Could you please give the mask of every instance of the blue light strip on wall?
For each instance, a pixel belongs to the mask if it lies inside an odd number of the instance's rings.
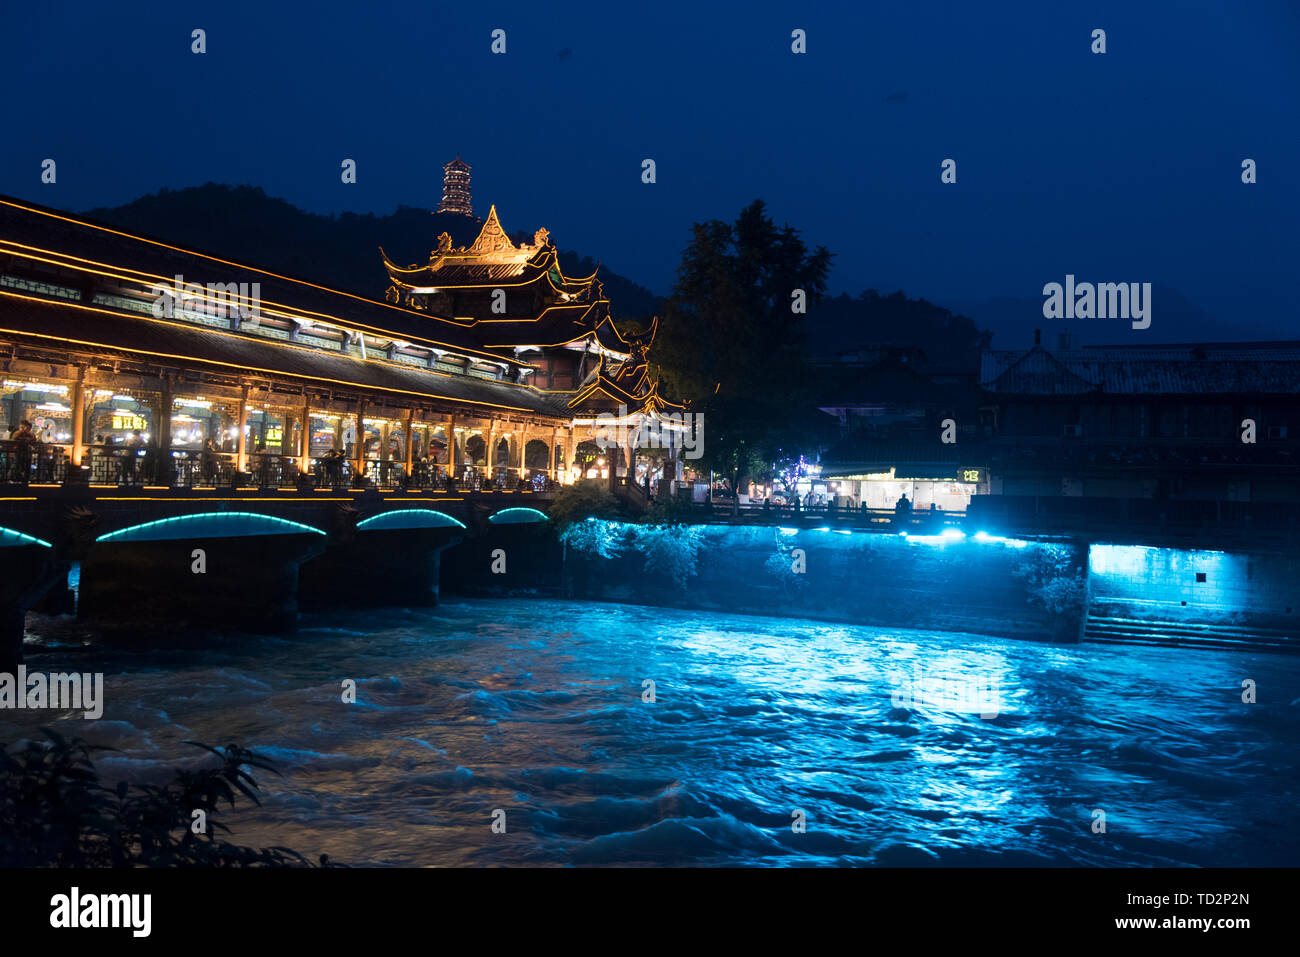
[[[358,522],[357,528],[371,530],[429,527],[456,527],[464,529],[465,525],[450,515],[433,509],[395,509]]]
[[[488,521],[493,524],[509,524],[540,523],[550,520],[546,514],[536,509],[524,507],[513,507],[499,511],[489,517]]]
[[[32,544],[37,544],[47,547],[52,547],[51,543],[27,534],[8,528],[0,528],[0,547],[14,547]]]
[[[308,525],[277,517],[248,512],[215,512],[169,517],[121,529],[98,537],[95,542],[106,542],[122,540],[148,541],[203,536],[203,530],[190,531],[184,526],[209,524],[224,525],[246,525],[242,534],[251,535],[276,534],[266,529],[274,526],[280,533],[299,532],[310,532],[324,536],[325,532]],[[144,534],[147,529],[169,532],[174,534]],[[218,534],[213,537],[241,537],[239,532],[225,535]]]

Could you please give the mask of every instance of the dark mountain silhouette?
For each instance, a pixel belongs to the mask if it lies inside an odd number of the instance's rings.
[[[988,345],[990,334],[979,329],[972,319],[922,299],[910,299],[901,291],[882,296],[875,290],[867,290],[854,297],[845,294],[826,298],[820,305],[810,308],[805,327],[808,337],[808,350],[812,355],[824,358],[863,347],[914,347],[922,349],[929,364],[951,368],[977,368],[980,349]]]
[[[1068,332],[1074,345],[1136,345],[1181,342],[1235,341],[1241,339],[1241,331],[1193,304],[1175,289],[1153,284],[1151,295],[1152,305],[1151,326],[1144,330],[1133,330],[1130,321],[1119,319],[1048,319],[1043,316],[1043,298],[1022,298],[1000,297],[977,303],[949,303],[949,307],[970,316],[994,334],[999,349],[1029,348],[1034,343],[1034,329],[1042,330],[1042,344],[1050,348],[1058,345],[1060,334]],[[1249,338],[1267,338],[1262,332]]]
[[[390,215],[344,213],[328,216],[306,212],[281,199],[268,196],[260,187],[213,184],[176,190],[163,189],[118,207],[92,209],[83,214],[89,218],[174,244],[375,299],[382,299],[389,282],[378,252],[381,245],[390,259],[403,265],[426,261],[441,232],[448,232],[457,246],[473,242],[482,224],[480,219],[450,214],[431,214],[429,210],[402,205]],[[602,267],[599,277],[618,317],[638,319],[657,313],[659,300],[651,291]],[[591,258],[574,252],[560,251],[561,268],[575,275],[587,275],[597,268]],[[512,238],[531,242],[532,233],[519,233]]]
[[[325,216],[306,212],[253,186],[209,185],[157,192],[117,207],[92,209],[84,215],[130,231],[374,298],[382,298],[388,282],[378,253],[381,245],[392,260],[404,264],[425,262],[440,233],[448,232],[457,246],[469,243],[476,237],[482,220],[403,205],[389,215],[343,213]],[[884,296],[875,290],[829,297],[809,311],[805,325],[810,353],[821,358],[864,347],[920,347],[931,364],[950,368],[976,365],[980,348],[994,342],[1000,348],[1029,348],[1038,328],[1044,344],[1055,348],[1060,333],[1068,331],[1076,345],[1234,340],[1239,331],[1194,305],[1170,287],[1154,286],[1152,328],[1134,331],[1125,320],[1046,320],[1042,315],[1042,298],[999,297],[981,302],[938,304],[896,292]],[[617,319],[641,322],[660,312],[660,298],[647,288],[602,266],[599,275]],[[562,249],[561,266],[570,275],[586,275],[597,269],[596,257]],[[531,242],[531,231],[512,233],[513,240]]]

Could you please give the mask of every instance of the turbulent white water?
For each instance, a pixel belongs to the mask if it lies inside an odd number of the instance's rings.
[[[46,724],[120,750],[96,761],[105,779],[155,780],[205,758],[184,740],[249,746],[274,758],[284,777],[260,774],[265,806],[245,804],[222,816],[239,844],[279,845],[357,865],[613,864],[1294,865],[1300,862],[1297,798],[1300,791],[1300,658],[1273,654],[1100,646],[1051,646],[957,634],[934,634],[607,604],[528,600],[451,602],[433,610],[388,609],[307,618],[290,638],[214,637],[205,650],[130,652],[79,643],[77,625],[37,621],[27,663],[30,671],[104,671],[106,705],[99,722],[68,713],[0,712],[0,740],[11,742]],[[987,691],[978,708],[954,691],[974,683]],[[1245,679],[1257,682],[1258,704],[1240,700]],[[340,701],[345,678],[357,683],[357,704]],[[491,830],[497,809],[505,811],[505,834]],[[895,708],[899,690],[927,689]],[[655,701],[643,701],[645,679],[654,681]],[[796,810],[806,818],[806,831],[791,830]],[[1105,812],[1105,832],[1093,829],[1098,810]]]

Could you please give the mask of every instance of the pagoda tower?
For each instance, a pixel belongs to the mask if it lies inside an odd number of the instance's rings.
[[[457,156],[454,160],[444,166],[444,186],[442,200],[437,210],[438,213],[449,213],[467,216],[473,216],[470,187],[470,178],[471,167]]]

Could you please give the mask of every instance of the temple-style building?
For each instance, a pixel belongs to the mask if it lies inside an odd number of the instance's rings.
[[[629,487],[626,466],[632,451],[579,461],[578,446],[593,437],[597,414],[620,413],[637,424],[679,408],[660,397],[645,360],[657,325],[636,336],[619,332],[597,276],[566,277],[546,229],[538,229],[531,244],[511,242],[492,208],[475,242],[457,249],[444,234],[426,264],[401,267],[382,257],[392,284],[383,303],[0,196],[0,417],[16,444],[0,442],[0,468],[6,479],[63,481],[71,472],[86,473],[92,483],[304,487],[444,488],[445,484],[540,487],[598,473]],[[38,455],[19,429],[30,421]]]
[[[1087,515],[1091,522],[1220,522],[1229,516],[1250,517],[1263,528],[1295,529],[1300,468],[1289,442],[1300,425],[1300,342],[1196,343],[1077,347],[1064,335],[1055,349],[1038,342],[1028,350],[985,350],[980,364],[981,420],[990,437],[978,451],[989,472],[989,494],[979,502],[987,514],[1023,520],[1026,515],[1045,520]]]
[[[387,301],[428,315],[432,326],[474,332],[484,348],[505,350],[525,364],[525,380],[545,392],[566,397],[565,405],[582,425],[594,423],[594,414],[623,415],[631,420],[682,410],[683,406],[664,399],[649,374],[647,355],[657,330],[657,319],[640,335],[624,335],[616,326],[596,272],[584,277],[565,276],[547,228],[537,229],[530,243],[515,244],[504,230],[493,205],[476,240],[467,246],[454,249],[450,235],[443,233],[427,264],[400,266],[380,252],[391,283],[386,293]]]

